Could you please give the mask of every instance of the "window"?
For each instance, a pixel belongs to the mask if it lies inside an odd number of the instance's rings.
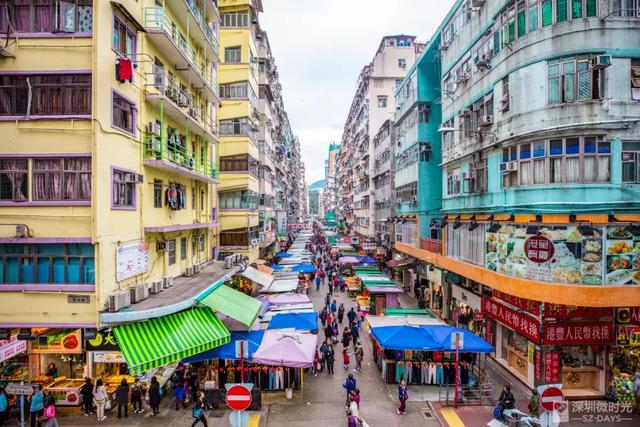
[[[485,236],[487,224],[480,222],[474,230],[469,230],[469,223],[464,223],[456,229],[451,222],[447,225],[446,240],[446,254],[447,256],[477,265],[484,265],[485,261]]]
[[[168,260],[168,264],[173,266],[176,262],[176,240],[174,239],[172,240],[168,240],[166,245],[166,249]]]
[[[529,23],[528,28],[530,32],[537,30],[538,26],[538,12],[539,8],[538,6],[539,0],[528,0],[528,9]]]
[[[225,99],[232,98],[247,98],[249,85],[248,81],[242,81],[244,82],[239,82],[224,84],[220,84],[220,97]]]
[[[637,17],[640,12],[640,5],[637,0],[613,0],[613,12],[615,16],[620,17],[630,17],[632,18]]]
[[[88,157],[84,158],[70,158],[32,159],[33,200],[38,201],[52,201],[63,200],[74,201],[91,200],[91,158]]]
[[[220,126],[220,135],[253,135],[256,127],[248,118],[244,117],[245,118],[237,118],[224,120],[220,120],[219,124]]]
[[[400,186],[396,188],[396,197],[397,203],[408,203],[415,204],[417,201],[417,183],[416,181]]]
[[[221,27],[232,28],[249,27],[249,16],[248,12],[231,12],[221,14]]]
[[[542,25],[543,27],[551,25],[553,22],[553,15],[552,13],[553,9],[552,0],[541,0]]]
[[[383,79],[375,78],[371,80],[373,80],[373,84],[374,88],[383,88],[384,86],[384,81]]]
[[[386,108],[387,106],[387,96],[379,96],[377,97],[378,103],[378,107],[381,108]]]
[[[93,9],[91,0],[0,0],[0,25],[4,32],[9,26],[10,21],[12,31],[18,33],[88,33],[92,32]]]
[[[466,178],[464,178],[463,183],[465,192],[472,193],[479,193],[486,192],[488,189],[487,160],[483,160],[469,165],[469,171]]]
[[[129,172],[113,168],[112,173],[112,208],[129,209],[135,209],[136,205],[136,185],[137,177],[135,173]]]
[[[556,21],[557,23],[566,21],[568,17],[568,0],[556,0]]]
[[[402,82],[402,79],[395,79],[395,88],[398,88]]]
[[[499,111],[504,112],[508,112],[510,107],[509,90],[509,77],[507,76],[501,80],[502,97],[500,101]]]
[[[636,183],[640,182],[640,142],[623,142],[622,147],[622,182],[629,183]]]
[[[405,69],[407,65],[406,60],[405,58],[398,58],[398,67]]]
[[[593,135],[583,137],[571,137],[563,139],[542,140],[503,149],[502,163],[500,167],[503,179],[503,189],[518,185],[523,186],[568,183],[587,183],[610,182],[610,163],[611,147],[609,141],[603,141]]]
[[[456,169],[452,171],[447,171],[447,195],[456,195],[460,194],[461,187],[460,182],[460,169]]]
[[[640,59],[632,59],[631,62],[631,96],[633,100],[640,100]]]
[[[112,112],[112,126],[135,136],[135,131],[136,109],[135,104],[117,93],[113,91]]]
[[[418,123],[427,123],[429,122],[431,106],[430,104],[420,104],[418,107]]]
[[[91,74],[60,74],[58,75],[24,75],[16,76],[4,75],[0,76],[0,116],[26,116],[71,115],[91,115]]]
[[[132,30],[119,18],[114,15],[113,34],[112,47],[119,55],[133,59],[135,58],[137,39],[136,33]]]
[[[220,171],[225,172],[248,172],[255,176],[258,176],[258,161],[246,153],[242,155],[230,156],[225,156],[220,158]]]
[[[205,192],[201,190],[200,193],[200,209],[204,211],[205,207]]]
[[[186,260],[187,256],[187,238],[185,237],[181,237],[180,240],[180,259],[182,260]]]
[[[252,245],[255,240],[259,238],[259,226],[246,228],[240,228],[222,231],[220,233],[220,245],[228,247],[247,247]]]
[[[241,48],[240,46],[237,46],[233,47],[229,47],[225,48],[225,63],[240,63],[241,61]]]
[[[0,200],[9,201],[26,201],[28,196],[28,159],[2,159],[0,162]]]
[[[245,190],[243,191],[229,192],[219,193],[219,207],[222,209],[249,209],[253,210],[258,209],[259,198],[259,194],[252,191]]]
[[[599,99],[603,96],[604,80],[604,69],[596,69],[590,66],[590,60],[589,56],[579,56],[566,58],[549,62],[547,65],[548,97],[548,103],[553,104],[593,99]]]
[[[92,244],[87,243],[47,244],[0,244],[0,283],[5,284],[93,284],[95,280],[94,248]]]
[[[154,208],[162,208],[163,202],[163,195],[162,188],[163,190],[163,185],[161,180],[154,180],[153,188],[154,200]]]

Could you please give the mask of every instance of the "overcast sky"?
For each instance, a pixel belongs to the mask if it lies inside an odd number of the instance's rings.
[[[430,37],[455,1],[452,0],[263,0],[264,12],[260,16],[261,27],[267,32],[283,88],[285,106],[293,129],[300,139],[308,184],[324,177],[324,162],[330,141],[340,142],[342,131],[355,89],[356,81],[362,67],[371,61],[383,35],[404,34],[416,35],[420,41],[426,41]]]

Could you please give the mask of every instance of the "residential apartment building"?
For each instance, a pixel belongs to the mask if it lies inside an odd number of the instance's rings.
[[[219,194],[220,216],[220,244],[222,256],[232,253],[241,253],[253,263],[259,256],[260,229],[259,218],[260,186],[259,146],[260,114],[258,97],[259,82],[257,35],[259,31],[258,20],[258,13],[262,11],[261,1],[253,1],[221,0],[219,4],[221,18],[220,33],[221,59],[219,75],[221,102],[218,114],[220,134],[220,179]]]
[[[341,195],[350,194],[342,202],[342,214],[358,236],[369,241],[374,241],[374,219],[372,205],[372,192],[371,183],[374,166],[371,157],[373,150],[372,139],[385,121],[393,118],[395,110],[394,91],[408,69],[412,67],[423,46],[415,42],[415,36],[398,35],[383,37],[372,61],[363,68],[359,76],[356,90],[345,125],[342,138],[339,167],[343,168],[341,179]]]
[[[374,221],[374,235],[379,246],[389,250],[395,240],[394,232],[395,202],[395,188],[394,184],[395,180],[395,147],[397,143],[393,121],[388,120],[383,123],[378,132],[373,138],[373,172],[372,176],[373,194],[373,200],[372,205]]]
[[[328,150],[328,158],[325,162],[325,190],[323,193],[323,203],[324,212],[331,212],[335,213],[337,208],[338,191],[336,181],[337,160],[340,148],[339,144],[331,143]]]
[[[638,187],[638,155],[640,136],[640,82],[638,2],[585,0],[487,1],[457,1],[438,30],[442,97],[442,221],[442,244],[396,243],[396,249],[420,260],[417,270],[425,300],[449,319],[457,319],[460,313],[477,315],[483,321],[469,324],[495,346],[495,359],[524,384],[562,383],[565,397],[603,396],[607,385],[632,368],[610,362],[624,359],[631,349],[627,340],[629,322],[637,323],[640,297],[636,241],[640,239]]]
[[[0,29],[3,41],[0,50],[1,99],[0,126],[4,138],[0,142],[0,290],[3,294],[0,328],[24,328],[28,337],[31,328],[64,328],[76,330],[124,320],[121,309],[167,287],[206,268],[208,285],[224,275],[210,265],[218,248],[216,189],[218,183],[216,107],[218,96],[216,68],[219,52],[216,2],[209,0],[136,1],[124,0],[117,2],[76,0],[64,1],[0,1]],[[149,318],[159,315],[152,308],[143,315]]]

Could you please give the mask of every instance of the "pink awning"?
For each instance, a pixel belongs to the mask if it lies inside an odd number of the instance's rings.
[[[284,366],[298,368],[304,368],[311,367],[313,363],[318,338],[316,334],[290,332],[282,330],[266,330],[264,334],[262,342],[257,350],[254,354],[252,360],[257,363],[276,366]]]
[[[307,295],[294,293],[292,294],[282,294],[271,296],[268,299],[271,304],[278,305],[301,304],[308,303],[311,301]]]

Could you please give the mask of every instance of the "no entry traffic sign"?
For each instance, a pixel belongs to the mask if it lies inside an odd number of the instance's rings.
[[[226,401],[229,408],[236,411],[242,411],[247,409],[250,405],[252,401],[251,391],[246,387],[242,385],[234,385],[228,389],[226,396]]]
[[[563,401],[563,396],[562,392],[559,388],[553,387],[549,387],[542,393],[541,398],[541,405],[545,410],[550,411],[558,410],[561,406]]]

